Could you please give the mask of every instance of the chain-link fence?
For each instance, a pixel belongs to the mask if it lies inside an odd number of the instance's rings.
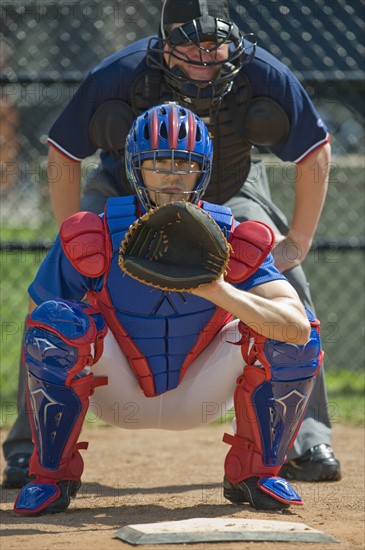
[[[23,320],[27,305],[26,289],[45,254],[44,245],[54,240],[56,229],[50,210],[46,176],[47,134],[56,117],[72,96],[86,72],[106,56],[140,38],[157,32],[162,0],[80,1],[15,0],[1,4],[3,32],[0,36],[1,62],[1,205],[2,254],[1,258],[2,312],[2,371],[15,375]],[[305,264],[318,314],[322,321],[324,345],[328,358],[327,365],[331,368],[361,369],[364,363],[363,332],[364,307],[363,288],[364,203],[363,198],[364,171],[363,160],[364,149],[363,52],[363,0],[315,0],[305,3],[299,0],[246,0],[231,3],[232,18],[246,32],[255,32],[260,45],[272,52],[291,68],[304,85],[331,132],[333,157],[329,195],[318,230],[314,247]],[[290,216],[293,198],[293,167],[266,156],[263,150],[256,153],[264,155],[275,201]],[[96,158],[85,162],[84,176],[95,166]]]

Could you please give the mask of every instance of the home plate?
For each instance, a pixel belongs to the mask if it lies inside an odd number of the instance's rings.
[[[200,542],[237,541],[262,541],[285,542],[307,542],[311,543],[318,542],[339,542],[334,538],[321,531],[316,530],[302,523],[278,521],[231,518],[196,518],[187,520],[128,525],[120,529],[115,533],[115,537],[134,545],[153,544],[175,544]]]

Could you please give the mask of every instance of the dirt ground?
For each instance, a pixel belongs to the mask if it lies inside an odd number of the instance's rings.
[[[220,424],[185,432],[169,432],[137,430],[123,430],[113,427],[85,428],[81,438],[90,442],[88,451],[83,451],[86,466],[83,477],[83,485],[66,513],[30,519],[18,516],[11,510],[17,491],[3,490],[1,501],[1,550],[88,549],[121,550],[134,547],[113,537],[116,530],[128,524],[179,520],[201,517],[231,517],[301,522],[334,536],[340,544],[284,543],[209,543],[189,544],[189,550],[218,550],[269,549],[277,547],[281,549],[312,550],[322,549],[351,550],[364,548],[364,429],[337,425],[334,429],[334,446],[342,464],[344,478],[338,483],[296,483],[295,487],[305,500],[305,507],[294,507],[282,514],[257,512],[246,506],[232,505],[223,498],[221,487],[224,457],[229,447],[221,442],[224,431],[230,430],[229,424]],[[180,545],[163,545],[164,550],[177,550]],[[159,546],[147,545],[140,548],[154,550]]]

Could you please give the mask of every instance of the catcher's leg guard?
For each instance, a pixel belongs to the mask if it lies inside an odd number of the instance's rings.
[[[75,496],[83,469],[83,461],[78,449],[87,449],[87,443],[77,443],[89,402],[89,397],[96,387],[107,383],[106,377],[97,378],[90,372],[84,371],[85,367],[90,366],[98,360],[102,352],[102,343],[107,330],[105,322],[99,312],[84,304],[57,300],[45,302],[38,307],[27,317],[25,339],[25,361],[28,371],[28,400],[32,414],[30,419],[35,448],[30,463],[30,473],[37,477],[20,491],[14,507],[15,512],[27,515],[43,513],[52,513],[65,510],[69,504],[70,496]]]
[[[224,495],[233,502],[249,501],[255,508],[274,509],[291,504],[303,504],[302,500],[286,480],[276,477],[285,459],[287,450],[291,447],[301,424],[323,355],[321,348],[319,334],[319,323],[308,311],[308,316],[312,327],[310,338],[305,345],[295,345],[268,339],[261,336],[240,322],[242,353],[246,363],[243,375],[238,378],[234,398],[237,428],[234,436],[225,434],[224,441],[232,445],[225,461]],[[273,499],[284,504],[279,505]]]

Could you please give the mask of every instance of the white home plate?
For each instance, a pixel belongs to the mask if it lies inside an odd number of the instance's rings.
[[[337,542],[335,538],[321,531],[316,530],[302,523],[232,518],[197,518],[186,520],[156,523],[127,525],[116,532],[115,537],[134,545],[153,544],[176,544],[183,543],[225,541],[267,541],[288,542],[292,541],[299,542]]]

